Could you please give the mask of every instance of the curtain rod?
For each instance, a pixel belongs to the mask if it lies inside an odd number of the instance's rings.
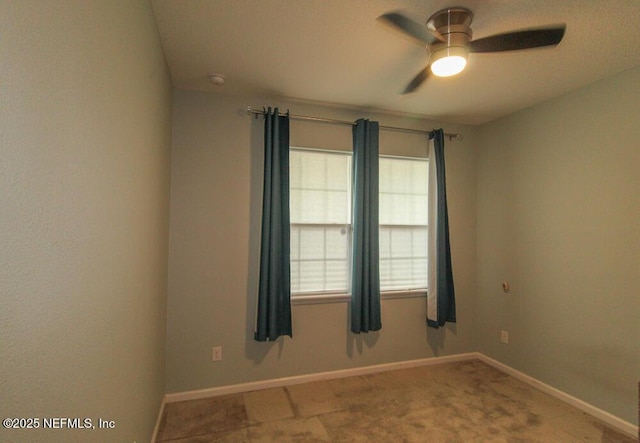
[[[296,120],[312,121],[324,123],[343,125],[354,126],[354,122],[342,120],[301,115],[289,114],[289,118]],[[383,130],[397,131],[401,132],[416,133],[430,135],[432,131],[390,126],[379,125],[379,128]],[[462,134],[450,133],[445,133],[444,135],[449,138],[449,141],[456,140],[463,140]],[[265,114],[263,110],[258,110],[248,107],[246,110],[247,114],[256,116]]]

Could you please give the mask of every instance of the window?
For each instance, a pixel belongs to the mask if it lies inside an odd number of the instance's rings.
[[[379,164],[379,208],[380,276],[381,290],[407,290],[427,287],[427,210],[428,164],[426,159],[393,158],[381,157]]]
[[[291,233],[291,290],[293,294],[316,293],[348,293],[349,283],[351,224],[351,154],[347,153],[292,149],[290,153],[290,211]]]
[[[291,148],[290,159],[291,274],[291,290],[293,295],[301,297],[311,294],[349,294],[350,274],[351,224],[351,152],[313,150],[300,148]],[[379,166],[380,242],[380,274],[382,291],[424,289],[427,285],[427,181],[428,168],[426,159],[419,159],[381,156]]]

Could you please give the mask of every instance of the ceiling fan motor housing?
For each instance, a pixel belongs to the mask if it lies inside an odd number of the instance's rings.
[[[438,37],[439,42],[427,46],[430,56],[436,52],[446,48],[459,48],[468,54],[469,43],[472,38],[472,31],[470,27],[473,15],[468,9],[462,8],[449,8],[438,12],[431,16],[426,24],[429,30]]]

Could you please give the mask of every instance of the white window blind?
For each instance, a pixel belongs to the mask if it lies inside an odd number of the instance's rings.
[[[305,150],[292,148],[290,154],[290,202],[291,234],[291,289],[294,294],[329,292],[348,292],[349,286],[351,207],[351,155],[347,153]]]
[[[347,152],[310,150],[301,148],[291,148],[290,157],[291,274],[291,291],[296,296],[324,293],[348,293],[350,277],[351,222],[351,154]],[[380,267],[381,291],[391,291],[427,288],[427,205],[428,165],[426,159],[381,157],[379,164],[380,248]]]
[[[380,247],[380,277],[382,290],[418,289],[427,287],[427,216],[428,164],[426,159],[416,159],[381,157],[379,165]]]

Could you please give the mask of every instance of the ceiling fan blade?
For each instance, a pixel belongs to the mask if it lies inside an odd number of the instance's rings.
[[[401,32],[421,44],[432,44],[438,41],[438,38],[424,26],[397,12],[392,12],[390,13],[384,14],[378,17],[377,20],[384,24],[389,26]]]
[[[469,47],[469,52],[480,53],[510,51],[549,46],[554,46],[560,43],[565,33],[566,26],[564,24],[556,27],[530,30],[525,30],[495,35],[471,41]]]
[[[430,73],[430,68],[431,67],[427,66],[417,74],[411,81],[403,91],[402,94],[407,94],[415,91],[428,77]]]

